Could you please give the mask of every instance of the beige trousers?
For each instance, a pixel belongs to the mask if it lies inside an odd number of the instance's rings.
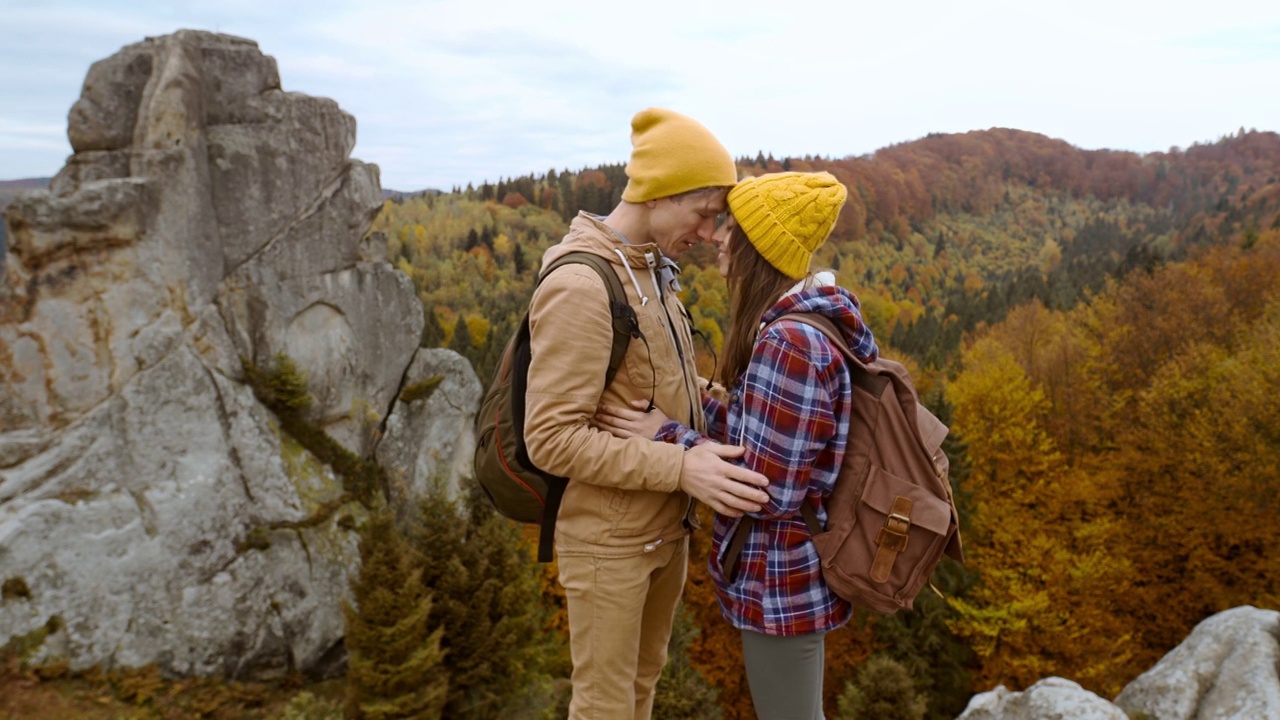
[[[654,692],[667,658],[668,642],[687,573],[688,542],[687,537],[638,556],[619,558],[584,556],[559,556],[559,577],[567,598],[573,674],[569,720],[648,720],[653,710]]]

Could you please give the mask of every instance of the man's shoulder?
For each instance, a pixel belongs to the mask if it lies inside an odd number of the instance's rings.
[[[568,262],[553,269],[543,277],[534,292],[530,302],[531,315],[540,315],[554,307],[557,311],[582,316],[590,308],[600,307],[602,315],[609,316],[609,290],[604,279],[594,267],[578,262]]]
[[[588,263],[585,258],[566,259],[556,266],[555,262],[548,263],[538,287],[539,291],[547,287],[556,287],[561,289],[578,287],[589,288],[599,288],[601,292],[605,292],[605,280],[597,269]],[[607,258],[598,255],[603,260],[609,265]],[[609,271],[614,272],[610,266]]]

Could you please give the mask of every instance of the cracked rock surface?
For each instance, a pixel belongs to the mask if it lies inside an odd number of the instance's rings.
[[[242,381],[242,359],[267,367],[283,351],[306,373],[316,403],[309,418],[354,454],[378,460],[421,492],[428,476],[457,480],[481,388],[468,364],[446,350],[418,351],[423,315],[411,281],[385,262],[385,252],[363,237],[382,203],[377,167],[352,159],[356,121],[330,100],[282,91],[275,61],[249,39],[185,30],[137,43],[92,66],[69,117],[68,135],[75,153],[46,190],[20,195],[3,213],[8,243],[0,262],[0,582],[19,579],[27,592],[0,601],[0,645],[56,623],[33,659],[67,657],[74,668],[158,665],[168,673],[263,678],[294,670],[324,674],[342,662],[342,601],[359,563],[353,525],[366,511],[356,502],[330,508],[342,494],[341,480],[290,437]],[[414,405],[397,400],[403,385],[427,371],[445,374],[440,396]],[[332,510],[321,522],[272,530],[313,517],[322,507]]]

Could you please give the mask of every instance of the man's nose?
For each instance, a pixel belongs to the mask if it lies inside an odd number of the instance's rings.
[[[697,236],[704,242],[712,242],[714,238],[715,229],[715,222],[714,218],[706,218],[698,226]]]

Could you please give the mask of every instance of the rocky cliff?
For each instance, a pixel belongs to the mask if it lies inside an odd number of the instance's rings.
[[[75,667],[158,665],[172,673],[262,677],[288,670],[324,672],[342,658],[340,604],[358,560],[353,527],[366,510],[344,496],[341,479],[289,435],[243,381],[245,362],[264,368],[284,352],[306,373],[315,402],[309,418],[356,456],[379,459],[397,482],[420,490],[469,454],[467,431],[481,389],[467,363],[448,351],[418,349],[423,314],[410,280],[387,264],[378,241],[363,238],[382,201],[377,167],[351,159],[356,123],[331,100],[282,91],[275,61],[249,40],[193,30],[136,43],[93,65],[69,117],[68,134],[74,153],[46,190],[21,194],[3,211],[8,244],[0,274],[0,577],[0,644],[22,637],[39,657],[66,656]],[[429,398],[400,401],[402,388],[438,374],[443,379]]]

